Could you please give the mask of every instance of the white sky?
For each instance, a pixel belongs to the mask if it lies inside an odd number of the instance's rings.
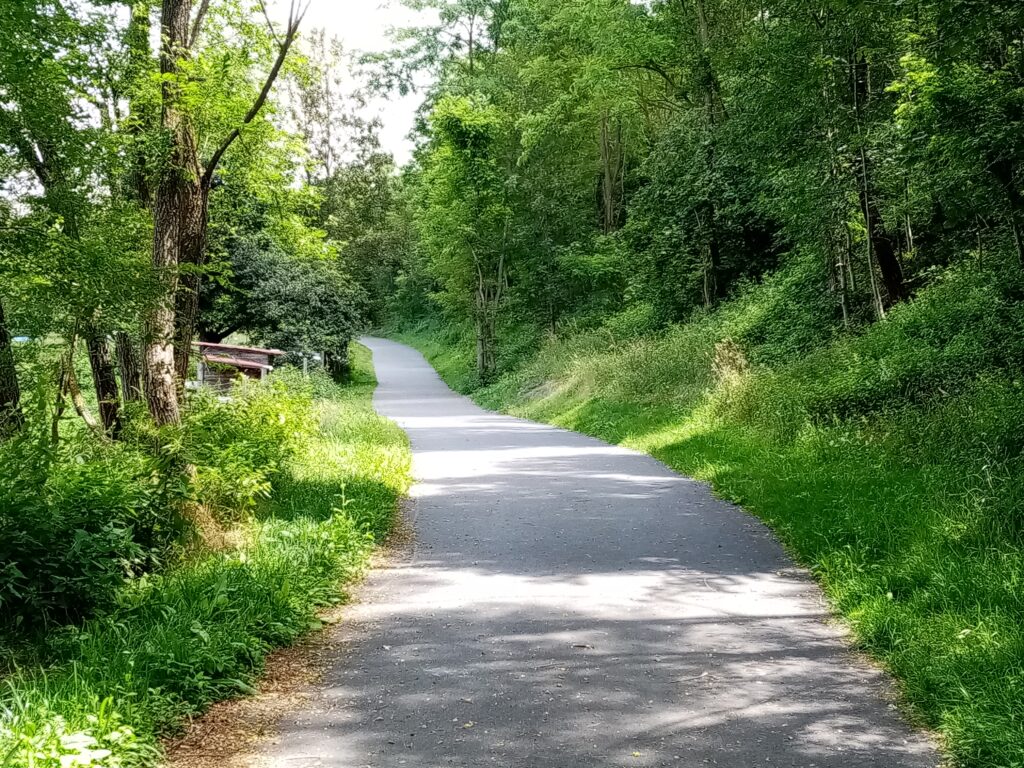
[[[392,45],[387,35],[389,28],[416,25],[417,14],[402,6],[398,0],[312,0],[312,4],[304,22],[306,29],[325,28],[329,37],[336,37],[341,40],[346,50],[365,52],[388,50]],[[414,124],[415,112],[422,99],[421,94],[411,94],[405,97],[395,93],[385,99],[377,99],[369,106],[371,115],[379,115],[384,123],[380,136],[384,149],[394,154],[397,165],[401,165],[410,159],[413,146],[407,137]],[[279,10],[278,19],[287,15],[286,1],[277,0]]]

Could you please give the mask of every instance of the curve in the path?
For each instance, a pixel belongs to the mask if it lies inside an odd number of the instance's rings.
[[[413,550],[403,563],[373,574],[346,622],[344,650],[308,706],[286,722],[271,756],[275,765],[398,768],[505,766],[520,768],[603,768],[607,766],[790,766],[835,768],[936,766],[939,757],[927,738],[908,727],[896,711],[885,676],[849,652],[841,631],[829,622],[819,591],[790,561],[762,523],[649,457],[566,431],[485,411],[449,390],[417,351],[390,341],[369,339],[379,378],[376,407],[408,431],[414,450]]]

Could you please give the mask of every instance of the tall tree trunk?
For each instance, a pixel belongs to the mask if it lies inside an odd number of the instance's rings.
[[[143,383],[148,409],[155,422],[161,426],[180,423],[180,414],[174,368],[173,336],[174,330],[173,296],[166,296],[161,298],[147,319],[144,328]],[[165,278],[168,290],[173,289],[176,281],[170,278]]]
[[[121,406],[115,367],[106,337],[94,327],[88,327],[86,338],[94,387],[104,428],[109,435],[115,438],[120,434],[120,414]]]
[[[824,144],[827,149],[827,193],[829,204],[823,211],[825,215],[822,228],[827,256],[830,284],[838,294],[844,328],[850,328],[850,293],[853,286],[850,261],[851,251],[851,240],[841,180],[843,176],[840,166],[840,151],[837,145],[836,110],[835,103],[836,83],[835,70],[830,68],[829,75],[822,80],[821,97],[823,108],[823,132]],[[823,42],[820,46],[821,61],[828,60],[826,47]],[[840,228],[845,236],[840,236]]]
[[[147,131],[153,129],[151,116],[140,103],[140,96],[144,90],[144,82],[152,71],[151,24],[150,16],[153,0],[129,0],[131,16],[125,37],[125,45],[128,55],[126,79],[129,84],[129,114],[127,130],[132,140],[127,177],[124,181],[124,195],[146,210],[152,207],[153,190],[150,185],[150,173],[143,141]],[[143,363],[139,348],[128,332],[120,331],[115,334],[115,348],[121,377],[123,395],[125,402],[142,402],[145,397]]]
[[[85,336],[87,349],[96,392],[101,422],[104,432],[112,437],[117,438],[121,429],[120,404],[118,386],[112,357],[107,338],[93,326],[88,326]]]
[[[853,239],[849,223],[844,223],[845,244],[844,259],[847,270],[847,278],[849,290],[851,295],[855,295],[857,291],[857,285],[856,276],[853,267],[854,256]]]
[[[491,383],[496,373],[496,324],[497,306],[500,300],[500,290],[490,285],[482,269],[478,266],[478,280],[474,318],[476,334],[476,356],[478,376],[483,384]],[[501,280],[501,266],[499,265],[499,280]]]
[[[128,334],[122,331],[115,334],[115,347],[121,378],[123,397],[126,402],[140,402],[143,397],[141,363],[134,342]]]
[[[12,339],[7,326],[2,302],[0,302],[0,439],[11,434],[19,429],[23,423],[23,415],[20,404],[20,391],[12,345]]]
[[[705,240],[702,246],[702,292],[705,306],[711,308],[717,299],[719,290],[718,277],[720,266],[720,244],[717,231],[717,211],[716,190],[712,187],[717,162],[716,131],[724,113],[718,76],[711,58],[712,48],[711,29],[704,0],[692,0],[696,24],[697,40],[700,50],[697,66],[697,88],[701,96],[704,114],[704,160],[709,186],[704,200],[697,215]],[[680,0],[681,5],[686,13],[686,0]]]
[[[144,333],[144,384],[148,407],[158,426],[180,423],[178,388],[176,380],[174,342],[176,332],[175,306],[184,235],[191,230],[190,221],[197,208],[202,176],[194,130],[181,105],[182,93],[177,80],[181,75],[180,60],[188,55],[192,0],[163,0],[161,20],[162,44],[160,59],[162,82],[161,127],[170,141],[170,151],[160,171],[154,202],[154,239],[152,261],[163,287],[162,294],[145,322]]]
[[[196,333],[202,277],[202,270],[205,265],[208,216],[209,189],[202,182],[190,191],[186,208],[182,212],[184,216],[180,262],[185,268],[181,274],[175,298],[175,368],[178,385],[182,386],[188,377],[192,344]]]
[[[888,306],[897,303],[906,297],[903,271],[899,258],[895,238],[885,231],[877,205],[877,198],[874,191],[870,169],[870,161],[862,150],[861,155],[861,172],[862,176],[861,197],[861,206],[867,232],[871,253],[877,266],[886,294]]]
[[[877,267],[890,305],[905,299],[904,276],[898,255],[896,239],[886,231],[878,207],[872,164],[865,146],[866,138],[864,129],[865,111],[871,96],[869,63],[859,46],[851,59],[855,116],[857,121],[859,148],[856,165],[859,173],[860,204],[867,234],[869,249],[869,268],[873,270],[872,260]],[[884,305],[880,303],[880,314],[884,315]]]
[[[720,258],[718,242],[715,231],[714,224],[715,209],[713,201],[709,199],[705,204],[701,206],[702,211],[698,215],[698,228],[704,231],[705,237],[702,247],[702,295],[705,308],[712,308],[718,296],[718,287],[717,278]]]
[[[617,120],[614,139],[612,135],[611,119],[607,111],[603,111],[600,123],[600,139],[601,173],[599,185],[599,202],[601,229],[607,235],[620,228],[622,223],[625,159],[621,120]]]
[[[485,309],[478,308],[475,318],[476,332],[476,348],[477,370],[481,382],[487,384],[493,381],[496,371],[495,332],[492,314]]]
[[[846,268],[844,260],[841,256],[835,261],[836,249],[831,249],[830,254],[833,258],[834,267],[833,272],[836,283],[844,328],[849,328],[850,324],[848,301],[848,294],[846,282]]]

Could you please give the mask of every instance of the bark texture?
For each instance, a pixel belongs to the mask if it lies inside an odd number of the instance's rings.
[[[476,335],[476,358],[478,375],[483,383],[491,383],[497,374],[497,346],[496,319],[501,300],[501,288],[504,280],[503,259],[498,263],[496,279],[489,279],[482,269],[478,267],[478,280],[474,316]]]
[[[209,188],[201,179],[199,184],[190,191],[185,205],[180,256],[180,264],[186,268],[181,273],[175,299],[175,369],[179,387],[188,379],[192,344],[198,320],[202,270],[206,261]]]
[[[102,427],[105,433],[115,438],[119,435],[121,428],[119,389],[112,357],[107,337],[92,326],[86,333],[86,342],[91,370],[94,382]]]
[[[160,68],[163,80],[162,93],[161,127],[168,137],[171,149],[160,173],[154,200],[154,237],[152,262],[165,290],[147,319],[144,328],[144,385],[148,407],[158,426],[180,423],[180,408],[175,372],[175,305],[183,244],[189,232],[196,230],[193,218],[202,211],[199,206],[201,172],[194,129],[183,110],[181,89],[177,81],[181,75],[180,61],[188,55],[192,0],[162,0],[162,14]]]
[[[20,390],[15,363],[11,336],[6,324],[6,320],[2,303],[0,303],[0,439],[20,429],[23,422],[23,416],[20,405]]]
[[[143,399],[142,378],[142,370],[139,355],[134,342],[126,332],[117,332],[115,336],[115,345],[117,358],[121,376],[123,398],[127,402],[139,402]]]

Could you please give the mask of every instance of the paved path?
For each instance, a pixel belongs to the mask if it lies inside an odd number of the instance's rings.
[[[344,649],[308,709],[288,719],[270,756],[275,767],[420,768],[503,766],[518,768],[603,768],[611,766],[860,768],[866,766],[934,767],[939,760],[927,739],[909,729],[889,702],[885,677],[846,651],[841,632],[828,624],[819,592],[757,521],[649,457],[565,431],[487,412],[447,388],[418,353],[394,342],[370,339],[380,382],[376,406],[410,433],[418,484],[411,510],[417,540],[405,561],[371,576],[343,631]]]

